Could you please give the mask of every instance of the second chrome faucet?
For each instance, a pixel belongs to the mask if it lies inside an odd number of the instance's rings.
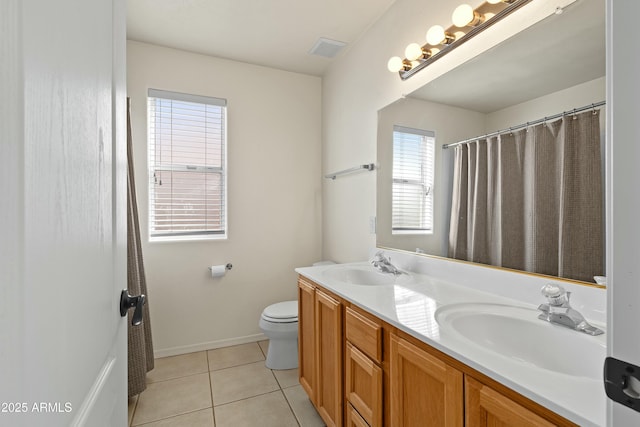
[[[553,284],[547,284],[541,290],[542,295],[547,298],[548,303],[539,305],[538,309],[542,312],[538,317],[539,319],[563,326],[592,335],[599,335],[605,333],[600,329],[593,326],[587,322],[582,314],[570,306],[570,292],[567,292],[562,286]]]
[[[371,263],[375,268],[381,272],[386,273],[390,273],[396,275],[402,274],[402,272],[391,263],[390,258],[385,257],[383,251],[378,251],[374,256]]]

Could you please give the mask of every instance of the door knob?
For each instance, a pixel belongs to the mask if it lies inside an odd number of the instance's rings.
[[[127,289],[123,289],[121,293],[120,304],[120,314],[122,317],[126,316],[129,309],[131,308],[135,308],[134,313],[132,319],[132,325],[137,326],[141,324],[143,315],[142,309],[146,301],[146,296],[142,294],[138,296],[133,296],[129,295]]]

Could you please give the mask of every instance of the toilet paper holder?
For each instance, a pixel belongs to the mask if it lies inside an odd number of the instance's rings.
[[[225,269],[228,271],[232,269],[232,267],[233,267],[231,263],[228,263],[225,265]],[[211,272],[212,268],[210,265],[208,268],[209,272],[210,270]]]

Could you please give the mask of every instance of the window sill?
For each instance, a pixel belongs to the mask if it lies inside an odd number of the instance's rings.
[[[426,230],[422,231],[416,230],[393,230],[391,235],[432,235],[434,234],[432,230]]]
[[[158,236],[149,238],[149,243],[177,242],[205,241],[227,240],[228,236],[225,234],[221,235],[195,235],[165,236]]]

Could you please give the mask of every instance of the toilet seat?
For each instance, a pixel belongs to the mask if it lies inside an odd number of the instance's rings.
[[[298,306],[297,299],[293,301],[286,301],[273,304],[265,308],[261,316],[265,321],[275,323],[292,323],[298,321]]]
[[[273,304],[265,308],[258,323],[260,328],[269,340],[269,344],[265,362],[266,367],[270,369],[280,370],[293,369],[298,367],[298,303],[295,301],[287,301]]]

